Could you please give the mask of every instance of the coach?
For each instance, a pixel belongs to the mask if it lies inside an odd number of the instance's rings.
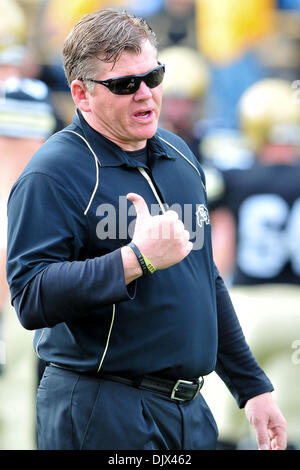
[[[37,355],[47,363],[37,396],[37,410],[39,449],[212,449],[216,447],[217,425],[200,392],[204,376],[216,369],[236,399],[238,407],[245,407],[248,418],[255,427],[259,449],[284,449],[286,444],[285,420],[271,396],[272,385],[249,351],[225,286],[213,262],[209,216],[207,209],[204,174],[194,155],[179,137],[158,127],[165,66],[157,61],[156,36],[143,20],[126,13],[108,9],[83,17],[66,38],[63,52],[65,71],[77,110],[72,124],[48,140],[34,156],[12,189],[8,205],[8,250],[7,271],[13,304],[23,327],[36,330],[34,343]]]

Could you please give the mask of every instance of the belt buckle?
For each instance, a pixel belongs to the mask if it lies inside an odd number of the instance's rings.
[[[180,384],[186,384],[193,385],[194,383],[193,381],[189,381],[181,379],[179,379],[175,384],[172,390],[171,395],[171,399],[172,399],[183,402],[188,400],[181,398],[175,396],[175,395],[178,390],[178,388]],[[193,398],[192,396],[191,401],[195,399],[202,387],[204,382],[204,378],[202,376],[200,381],[199,379],[199,381],[198,386],[194,393]]]

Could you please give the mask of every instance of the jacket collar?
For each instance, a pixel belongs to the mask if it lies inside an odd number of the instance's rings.
[[[104,167],[122,166],[123,165],[130,167],[137,167],[138,163],[132,158],[128,157],[127,153],[117,145],[96,131],[87,123],[79,110],[77,109],[73,119],[73,125],[75,125],[77,129],[79,128],[82,134],[89,143],[93,149],[98,158],[100,165]],[[163,144],[155,134],[152,138],[147,141],[150,148],[151,158],[159,159],[160,158],[174,160],[174,158],[167,155],[167,151]]]

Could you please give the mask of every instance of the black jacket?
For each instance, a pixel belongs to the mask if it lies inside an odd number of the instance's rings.
[[[12,189],[8,205],[8,256],[7,271],[12,300],[24,328],[37,329],[34,342],[37,354],[45,361],[66,365],[80,371],[94,371],[131,376],[153,373],[169,377],[185,379],[205,375],[216,369],[227,384],[241,407],[250,396],[272,390],[272,386],[252,356],[245,342],[225,286],[213,262],[211,240],[211,230],[207,205],[204,174],[197,160],[183,141],[170,132],[160,129],[148,142],[150,157],[148,167],[130,159],[124,151],[92,129],[79,113],[69,127],[54,136],[37,152]],[[125,197],[128,192],[138,193],[145,199],[151,212],[163,211],[167,207],[178,211],[194,243],[194,249],[183,261],[165,270],[156,271],[152,276],[145,276],[126,286],[120,252],[120,248],[129,242],[133,233],[134,209]]]

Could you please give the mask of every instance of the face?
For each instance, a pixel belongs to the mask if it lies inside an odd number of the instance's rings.
[[[142,82],[138,90],[132,95],[115,95],[107,88],[100,84],[96,84],[92,94],[85,92],[85,101],[76,103],[81,110],[86,120],[93,128],[125,150],[135,150],[143,148],[146,144],[147,139],[151,138],[155,133],[157,129],[161,106],[162,96],[162,84],[157,87],[152,89],[148,88],[144,81]],[[122,76],[140,74],[146,73],[158,65],[157,58],[157,51],[148,40],[143,43],[141,53],[124,52],[114,66],[110,63],[101,62],[101,71],[97,77],[97,80],[104,80]],[[72,89],[74,99],[74,86]]]
[[[165,96],[161,116],[160,118],[161,126],[179,135],[188,137],[192,133],[193,125],[193,117],[195,110],[195,106],[196,104],[194,100],[188,98],[168,96]]]

